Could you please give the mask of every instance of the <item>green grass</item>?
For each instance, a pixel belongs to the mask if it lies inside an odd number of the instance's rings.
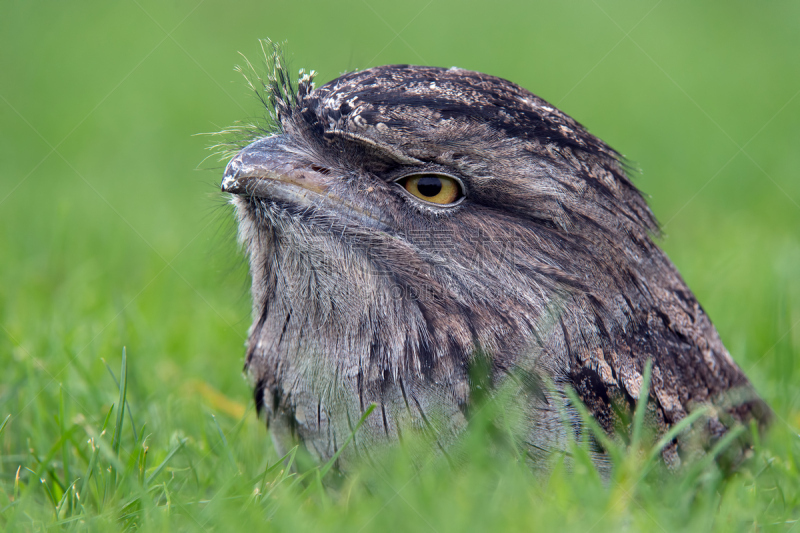
[[[789,531],[800,516],[799,485],[800,367],[800,94],[796,2],[747,3],[586,1],[486,5],[454,2],[231,3],[181,1],[49,4],[10,1],[0,8],[0,294],[0,529],[182,530],[273,529],[300,530],[514,530],[599,531],[608,530]],[[636,178],[666,230],[663,245],[711,317],[732,354],[776,412],[776,423],[738,473],[725,477],[712,462],[670,474],[648,456],[654,445],[643,434],[640,451],[620,449],[611,481],[603,483],[575,446],[576,466],[538,475],[521,464],[513,448],[498,446],[492,422],[500,418],[499,406],[487,405],[463,444],[468,459],[454,469],[432,457],[418,473],[400,451],[387,458],[387,471],[366,468],[345,480],[313,469],[302,478],[285,470],[252,406],[250,386],[242,376],[243,344],[250,321],[247,273],[236,245],[230,212],[217,189],[222,163],[205,159],[210,139],[194,134],[218,130],[262,113],[234,68],[240,52],[257,57],[259,37],[287,41],[294,66],[317,69],[323,82],[348,69],[403,62],[466,67],[510,78],[564,109],[637,163],[644,172]]]
[[[282,460],[265,449],[263,430],[249,411],[239,418],[216,418],[211,409],[198,414],[191,404],[158,406],[131,414],[127,357],[123,352],[118,382],[111,371],[102,390],[117,401],[97,413],[80,413],[68,421],[67,414],[77,401],[60,388],[51,398],[53,415],[40,431],[28,427],[28,451],[21,455],[4,457],[3,468],[20,463],[16,474],[7,476],[0,487],[1,523],[7,530],[73,529],[99,531],[121,529],[211,531],[251,527],[315,531],[420,529],[437,531],[526,530],[596,530],[784,531],[793,527],[800,506],[797,435],[778,429],[763,444],[757,437],[754,455],[734,474],[723,474],[712,459],[727,446],[728,440],[677,473],[665,471],[658,452],[701,411],[655,443],[644,429],[642,404],[637,409],[633,440],[627,446],[603,440],[615,463],[610,481],[603,481],[590,462],[586,439],[573,445],[571,467],[559,460],[551,473],[532,472],[513,445],[509,446],[501,424],[502,404],[491,402],[480,408],[461,444],[466,456],[455,467],[440,457],[429,456],[416,468],[402,449],[387,454],[380,469],[367,465],[346,479],[337,475],[328,464],[293,474],[294,449]],[[155,414],[162,408],[170,412],[169,420],[149,426],[146,413]],[[646,391],[650,372],[646,373],[643,386]]]

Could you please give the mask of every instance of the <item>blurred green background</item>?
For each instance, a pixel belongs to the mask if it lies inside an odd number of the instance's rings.
[[[715,323],[726,345],[785,423],[796,433],[800,418],[800,202],[800,5],[797,1],[747,2],[580,0],[557,2],[356,1],[228,2],[209,0],[54,2],[7,0],[0,5],[0,372],[0,417],[12,416],[0,439],[2,482],[12,483],[17,466],[27,461],[28,448],[46,447],[56,433],[53,417],[63,396],[67,421],[101,420],[118,393],[102,361],[118,371],[122,346],[128,347],[130,409],[147,421],[154,443],[174,440],[179,412],[217,413],[226,432],[251,408],[250,387],[242,377],[243,345],[250,319],[247,271],[236,245],[231,213],[217,188],[224,163],[207,158],[213,139],[203,135],[264,114],[233,65],[244,62],[238,53],[260,60],[259,37],[286,42],[291,67],[317,70],[319,84],[350,70],[391,63],[457,66],[510,79],[561,108],[633,161],[642,171],[636,180],[665,229],[663,245]],[[269,447],[266,433],[251,414],[246,416],[253,458]]]

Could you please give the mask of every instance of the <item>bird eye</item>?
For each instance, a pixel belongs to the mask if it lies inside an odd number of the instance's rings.
[[[452,204],[462,197],[463,193],[461,185],[459,181],[451,177],[442,175],[430,174],[421,174],[404,177],[397,182],[404,187],[406,191],[416,197],[429,202],[442,205]]]

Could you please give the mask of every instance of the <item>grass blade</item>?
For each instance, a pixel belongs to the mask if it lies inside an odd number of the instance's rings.
[[[107,488],[106,495],[110,496],[116,488],[118,469],[114,462],[118,463],[121,438],[123,428],[127,386],[127,369],[126,350],[123,346],[119,390],[118,410],[116,417],[116,422],[112,438],[111,447],[113,454],[117,461],[112,461]]]
[[[709,408],[704,406],[692,412],[669,429],[659,440],[653,448],[649,452],[647,460],[645,464],[648,464],[658,456],[665,447],[681,433],[697,420],[709,412]]]
[[[134,441],[138,441],[138,433],[132,414],[129,402],[126,400],[125,404],[125,408],[127,411],[129,421],[134,437]],[[115,384],[119,389],[121,383],[117,380],[116,376],[110,366],[105,360],[106,359],[101,359],[113,380]]]
[[[111,445],[115,454],[118,454],[119,450],[124,418],[124,408],[126,399],[127,383],[127,371],[126,350],[124,346],[123,348],[121,366],[121,372],[119,388],[119,399],[118,403],[119,409],[116,418],[116,423]]]
[[[241,473],[236,462],[223,431],[219,425],[215,415],[212,414],[211,417],[215,424],[217,430],[219,434],[227,455],[229,461],[237,473]]]
[[[324,478],[325,476],[335,463],[342,452],[354,438],[355,434],[367,418],[376,407],[376,403],[372,403],[365,411],[361,417],[353,430],[343,445],[323,467],[320,471],[320,477]]]
[[[568,397],[570,402],[580,415],[582,420],[590,430],[602,447],[612,458],[615,464],[619,465],[622,461],[622,453],[617,445],[599,425],[595,418],[589,412],[585,405],[580,399],[575,391],[567,386],[564,390]]]
[[[691,483],[695,483],[699,475],[710,466],[717,458],[724,451],[746,430],[745,426],[739,425],[728,430],[725,435],[716,442],[710,451],[707,452],[704,457],[695,464],[687,475],[684,481],[684,486],[689,487]]]
[[[169,452],[165,459],[156,468],[146,479],[145,487],[149,486],[152,482],[161,472],[166,466],[173,456],[183,447],[187,440],[188,439],[182,439],[175,448]]]
[[[80,489],[77,494],[77,498],[82,508],[86,497],[85,493],[88,487],[88,483],[93,473],[99,453],[99,446],[95,446],[94,439],[90,439],[89,443],[92,449],[91,457],[85,474],[82,480]]]
[[[71,491],[77,482],[77,480],[71,484],[64,492],[61,499],[58,504],[56,508],[56,518],[59,518],[63,508],[69,497]]]
[[[644,423],[644,418],[649,397],[650,385],[652,374],[652,368],[653,364],[652,359],[648,359],[645,366],[642,382],[635,410],[634,417],[631,440],[631,448],[636,451],[640,444]]]
[[[67,432],[66,415],[67,409],[64,394],[64,391],[63,383],[60,388],[59,409],[59,423],[63,442],[61,448],[63,473],[65,486],[69,484],[71,479],[69,464],[69,439],[65,437]],[[69,497],[69,489],[64,491],[64,495],[62,498],[62,503],[59,504],[59,510],[63,503],[63,499]],[[74,485],[74,481],[70,486]]]

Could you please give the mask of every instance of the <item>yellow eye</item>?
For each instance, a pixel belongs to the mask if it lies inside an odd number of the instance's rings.
[[[463,196],[460,183],[455,179],[444,175],[428,174],[421,174],[402,178],[399,182],[409,193],[423,200],[434,203],[444,205],[453,203]]]

